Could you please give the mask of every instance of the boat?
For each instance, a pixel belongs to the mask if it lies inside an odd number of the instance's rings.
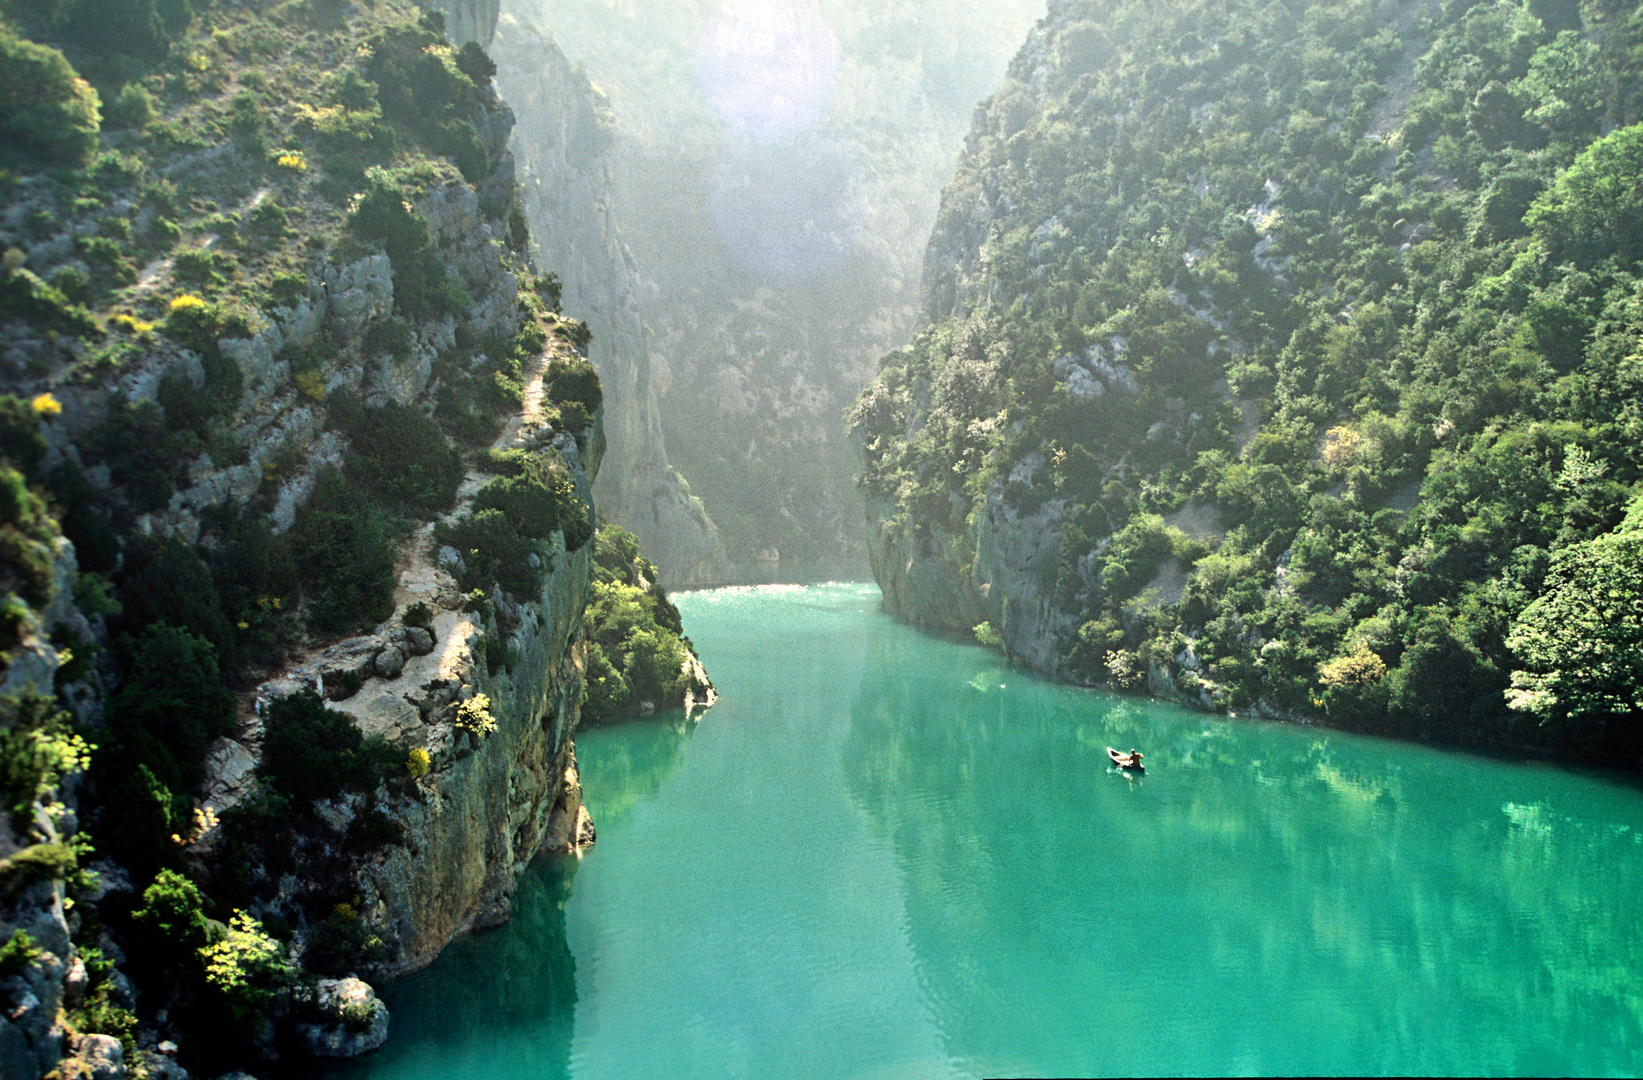
[[[1145,771],[1141,760],[1144,756],[1141,752],[1132,750],[1128,753],[1123,753],[1109,746],[1107,752],[1115,766],[1121,769],[1133,771]]]

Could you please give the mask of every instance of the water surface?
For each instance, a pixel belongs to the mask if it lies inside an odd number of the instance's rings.
[[[583,859],[539,860],[522,882],[511,926],[455,945],[434,966],[387,989],[395,1034],[386,1048],[346,1071],[362,1077],[954,1077],[1104,1074],[1636,1074],[1643,1071],[1643,946],[1635,900],[1643,893],[1643,794],[1618,779],[1541,765],[1508,763],[1299,727],[1221,718],[1052,684],[1006,666],[994,651],[922,635],[880,614],[872,585],[724,589],[678,596],[679,608],[725,700],[694,725],[674,715],[578,734],[578,758],[600,841]],[[1105,746],[1144,748],[1149,771],[1139,778],[1109,768]]]

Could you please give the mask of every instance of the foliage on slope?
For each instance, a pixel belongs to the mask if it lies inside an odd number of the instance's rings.
[[[36,645],[59,660],[44,681],[74,708],[73,722],[52,697],[0,699],[0,777],[15,830],[0,837],[0,947],[18,970],[61,974],[12,922],[6,905],[30,883],[68,877],[71,897],[91,884],[71,871],[93,857],[110,857],[130,875],[131,888],[79,906],[78,938],[54,950],[93,969],[86,1004],[69,1016],[72,1032],[118,1034],[135,1069],[133,1004],[96,951],[105,929],[124,948],[145,991],[144,1019],[168,1007],[189,1067],[216,1071],[272,1048],[266,1017],[302,1018],[314,975],[366,970],[380,951],[347,901],[348,862],[399,841],[399,828],[373,808],[383,784],[402,784],[417,764],[314,699],[288,699],[268,712],[261,791],[226,816],[210,866],[189,847],[213,822],[190,806],[213,739],[239,730],[235,700],[301,643],[325,642],[389,618],[399,545],[415,525],[450,511],[468,458],[520,408],[524,363],[557,348],[541,413],[588,454],[601,397],[596,374],[571,352],[586,346],[586,328],[558,314],[554,279],[533,274],[503,152],[506,124],[483,49],[449,44],[438,15],[401,1],[262,0],[218,6],[203,0],[0,0],[0,140],[17,152],[0,163],[0,388],[23,396],[0,396],[0,675]],[[475,541],[489,575],[471,585],[526,596],[541,579],[526,563],[561,528],[572,550],[589,540],[591,508],[558,474],[542,484],[483,491],[520,545],[518,569]],[[337,274],[385,258],[392,279],[380,310],[354,328],[333,319],[258,364],[247,343],[346,287]],[[452,242],[422,208],[462,193],[496,237],[479,269],[449,259]],[[61,528],[79,556],[78,623],[47,623]],[[362,400],[358,370],[376,364],[389,381],[427,359],[429,392],[407,405],[380,390]],[[323,883],[263,926],[247,913],[286,872]],[[340,840],[310,805],[352,791],[365,807]],[[250,476],[251,494],[199,507],[200,480],[237,471]],[[309,415],[313,431],[254,446],[271,416]],[[36,825],[68,801],[85,830],[59,843]],[[286,962],[287,942],[306,940],[302,969]],[[71,795],[55,787],[83,772]]]
[[[1577,651],[1546,643],[1550,610],[1575,600],[1590,567],[1617,557],[1610,539],[1640,481],[1637,343],[1643,331],[1643,198],[1637,188],[1643,12],[1622,1],[1407,4],[1390,21],[1375,3],[1058,2],[978,117],[927,254],[925,327],[911,347],[888,356],[850,418],[865,448],[864,486],[889,533],[945,535],[970,545],[982,515],[1050,506],[1066,526],[1053,603],[1068,617],[1058,668],[1073,678],[1133,686],[1150,668],[1207,705],[1326,715],[1336,723],[1446,740],[1562,746],[1635,758],[1643,681],[1612,668],[1601,693],[1541,693],[1584,663]]]
[[[585,615],[588,638],[587,680],[588,692],[583,714],[584,722],[597,723],[627,712],[706,700],[707,685],[688,638],[684,637],[681,616],[660,584],[658,570],[640,551],[637,538],[621,527],[606,523],[598,529],[593,595]]]

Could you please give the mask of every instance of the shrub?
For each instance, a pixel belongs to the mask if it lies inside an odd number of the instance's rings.
[[[463,588],[487,587],[494,583],[516,596],[532,596],[540,589],[542,572],[532,568],[528,559],[533,552],[532,546],[503,512],[497,509],[479,510],[453,524],[440,523],[435,529],[438,542],[455,548],[462,553],[465,567],[460,583]]]
[[[139,638],[125,637],[119,643],[125,680],[110,701],[111,724],[133,763],[149,764],[158,777],[180,776],[184,784],[198,781],[206,748],[215,737],[232,733],[236,727],[234,698],[223,682],[215,648],[204,639],[163,622],[148,626]],[[164,749],[165,755],[155,756],[154,742]],[[172,790],[184,790],[179,783]]]
[[[80,851],[73,843],[48,842],[31,845],[0,861],[0,898],[11,899],[20,890],[36,882],[65,880],[73,876],[78,868]]]
[[[115,396],[103,423],[88,435],[85,447],[93,461],[107,466],[115,483],[124,489],[136,511],[145,512],[159,509],[169,499],[180,462],[181,448],[166,428],[159,409],[152,401],[140,401],[134,405],[126,399]]]
[[[459,704],[455,720],[456,726],[479,737],[484,737],[494,732],[497,725],[491,710],[491,701],[486,694],[479,694]]]
[[[235,911],[231,918],[228,931],[221,939],[199,949],[207,983],[224,996],[232,1008],[240,1010],[256,1010],[266,1007],[278,993],[295,980],[296,972],[286,958],[284,947],[266,932],[259,921],[245,911]]]
[[[129,82],[123,85],[104,109],[104,126],[113,129],[141,128],[153,120],[156,115],[156,98],[139,83]]]
[[[20,696],[0,698],[0,797],[15,826],[21,831],[26,828],[33,813],[33,804],[72,771],[85,769],[89,763],[90,746],[70,729],[68,714],[59,708],[53,700],[31,692]]]
[[[105,809],[96,819],[93,832],[99,850],[118,854],[121,864],[131,872],[134,881],[148,880],[164,868],[178,869],[183,852],[172,836],[182,830],[189,817],[189,799],[167,787],[147,764],[132,764],[131,755],[116,746],[113,755],[98,755],[97,762],[99,802]]]
[[[483,88],[497,73],[497,67],[480,44],[470,40],[463,45],[456,56],[455,63],[458,69],[472,80],[477,87]]]
[[[331,417],[353,440],[347,464],[350,477],[380,497],[394,503],[434,512],[449,510],[453,506],[464,471],[460,456],[448,443],[440,428],[417,410],[390,400],[381,407],[363,407],[353,395],[338,395],[332,399]]]
[[[133,634],[144,634],[148,625],[162,622],[206,640],[219,659],[233,656],[234,629],[224,610],[222,600],[209,569],[194,548],[172,537],[160,541],[135,536],[128,542],[124,569],[118,580],[124,611],[121,625]]]
[[[36,946],[31,935],[24,930],[15,930],[0,949],[0,979],[8,978],[21,972],[31,965],[43,954],[43,950]]]
[[[522,536],[544,540],[559,528],[565,531],[567,549],[576,550],[586,543],[591,532],[585,508],[564,468],[556,462],[550,467],[539,456],[524,454],[513,460],[518,471],[488,481],[474,497],[475,512],[494,509],[502,512]]]
[[[310,971],[323,976],[341,976],[360,969],[361,965],[372,963],[381,957],[385,951],[384,943],[366,926],[352,904],[339,904],[325,919],[313,928],[303,958],[303,965]]]
[[[42,498],[27,485],[22,474],[0,463],[0,588],[37,607],[44,607],[54,593],[55,544],[57,531]]]
[[[430,771],[431,759],[427,749],[420,747],[415,747],[408,752],[406,764],[407,773],[414,779],[420,779]]]
[[[20,398],[9,394],[0,396],[0,460],[6,460],[27,476],[34,476],[46,453],[46,445],[41,429],[42,413]]]
[[[25,268],[0,273],[0,312],[29,322],[41,328],[55,330],[82,339],[99,337],[101,332],[89,311],[58,288],[45,282]],[[76,270],[74,275],[64,280],[73,287],[85,272]],[[90,293],[89,278],[85,278],[85,293]]]
[[[298,805],[335,797],[346,789],[362,789],[371,783],[372,772],[361,734],[348,715],[329,708],[311,688],[273,702],[267,710],[263,760],[258,773]]]
[[[100,102],[97,94],[58,50],[18,38],[0,28],[0,139],[14,152],[47,165],[89,166],[96,152],[100,122]]]
[[[584,718],[591,723],[603,719],[643,701],[666,705],[682,701],[689,684],[684,669],[687,648],[678,634],[657,621],[657,600],[647,590],[619,581],[596,581],[584,620],[589,640],[588,697],[584,704]]]
[[[316,478],[314,491],[290,531],[292,553],[303,576],[310,624],[320,632],[338,632],[383,621],[393,613],[393,571],[395,548],[389,521],[378,509],[361,503],[355,491],[335,468],[326,468]]]
[[[210,932],[203,905],[203,898],[196,884],[178,872],[167,869],[159,872],[154,881],[144,891],[141,905],[133,914],[134,922],[171,951],[174,962],[189,964],[197,951],[209,944]]]
[[[549,396],[557,403],[575,402],[581,404],[589,416],[596,412],[602,403],[602,390],[597,371],[591,363],[581,359],[569,360],[555,359],[549,367],[547,380]]]

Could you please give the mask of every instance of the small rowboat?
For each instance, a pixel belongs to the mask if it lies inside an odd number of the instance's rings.
[[[1132,751],[1128,753],[1122,753],[1111,747],[1107,747],[1107,752],[1114,765],[1121,769],[1133,771],[1145,771],[1142,762],[1143,754],[1137,751]]]

